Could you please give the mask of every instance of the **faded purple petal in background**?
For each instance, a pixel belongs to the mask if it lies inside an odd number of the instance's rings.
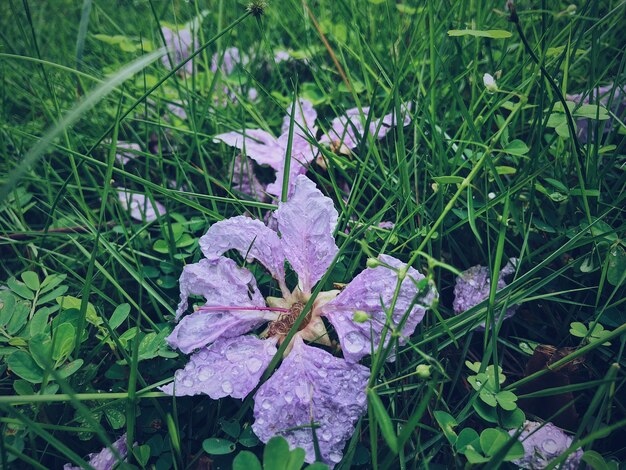
[[[261,165],[268,165],[276,170],[283,168],[284,162],[284,149],[277,139],[267,132],[260,129],[245,129],[247,130],[231,132],[217,135],[214,138],[214,142],[222,142],[230,146],[237,148]]]
[[[454,295],[453,308],[456,315],[464,312],[478,304],[489,297],[490,285],[490,273],[487,267],[476,265],[464,271],[457,277],[454,290]],[[507,284],[503,278],[513,273],[515,269],[516,259],[512,258],[506,266],[500,271],[498,279],[497,290],[503,289]],[[509,318],[516,313],[517,306],[510,306],[504,315],[504,319]],[[479,327],[479,329],[484,329],[484,321]]]
[[[116,145],[116,154],[115,159],[122,165],[124,165],[130,161],[135,159],[141,154],[142,150],[140,145],[136,143],[125,142],[123,141],[118,141]]]
[[[263,185],[257,178],[254,172],[254,162],[249,158],[240,154],[235,157],[232,166],[232,189],[248,195],[254,199],[260,201],[266,200],[266,185]]]
[[[613,84],[598,87],[593,94],[594,102],[605,107],[608,107],[611,94],[613,97],[611,107],[612,111],[619,117],[623,117],[626,107],[626,92],[624,87],[617,86]],[[582,143],[587,143],[590,138],[589,119],[582,118],[576,119],[577,136]],[[577,104],[591,104],[591,92],[567,95],[567,100],[571,101]],[[593,119],[591,120],[593,129],[597,126],[607,135],[613,127],[614,119],[612,117],[604,123],[602,122],[595,124]]]
[[[190,30],[186,29],[181,29],[175,31],[167,27],[162,27],[162,32],[165,40],[165,44],[168,49],[169,54],[162,57],[163,64],[168,68],[172,69],[177,65],[186,59],[192,54],[195,47],[194,39]],[[193,74],[193,61],[189,61],[185,65],[183,70],[189,74]],[[170,55],[173,62],[172,64],[170,61]]]
[[[98,453],[89,454],[89,465],[96,470],[112,470],[115,464],[120,462],[111,449],[107,447],[103,449]],[[127,442],[127,436],[125,432],[121,437],[112,444],[112,447],[117,450],[118,454],[124,461],[128,453]],[[63,470],[81,470],[81,467],[75,466],[68,463],[64,465]]]
[[[242,399],[250,393],[257,385],[261,376],[276,352],[276,342],[272,340],[262,340],[254,336],[249,335],[230,338],[220,338],[209,346],[192,355],[184,368],[176,371],[174,382],[160,388],[167,394],[179,396],[205,394],[214,399],[230,396],[234,398]]]
[[[236,216],[213,224],[199,242],[202,251],[208,259],[216,259],[230,249],[235,249],[249,261],[256,259],[264,265],[276,280],[284,283],[284,264],[285,256],[281,242],[276,233],[264,225],[261,221],[242,216]]]
[[[380,342],[382,330],[387,321],[387,316],[384,309],[390,308],[398,280],[398,274],[384,265],[373,268],[367,268],[354,278],[335,299],[326,304],[322,309],[323,313],[333,325],[339,337],[344,356],[348,361],[356,362],[366,355],[371,353],[371,348],[376,349]],[[420,292],[416,284],[425,277],[413,268],[409,268],[406,277],[402,283],[392,316],[393,326],[397,326],[401,321],[414,301],[418,302],[412,306],[400,333],[399,343],[403,345],[424,317],[426,310],[434,301],[437,296],[435,289],[430,287],[423,298],[416,298]],[[402,268],[407,265],[389,255],[379,255],[380,261],[395,268]],[[371,319],[359,324],[352,319],[356,310],[366,312]],[[386,345],[391,335],[388,331],[385,341]]]
[[[545,468],[550,462],[564,453],[573,442],[573,438],[564,433],[561,429],[549,422],[544,424],[527,420],[524,424],[524,429],[522,433],[518,438],[523,445],[525,454],[523,458],[513,461],[519,468],[536,470]],[[583,451],[580,447],[568,457],[558,468],[569,470],[576,470],[581,466],[581,462]],[[516,431],[512,429],[509,434],[514,435]]]
[[[238,48],[234,47],[230,47],[221,53],[217,53],[213,54],[210,70],[215,73],[219,70],[226,75],[230,75],[238,65],[245,66],[249,61],[248,57],[244,54],[241,54]]]
[[[129,211],[131,217],[136,220],[139,221],[151,222],[157,220],[158,216],[163,216],[166,212],[165,207],[157,201],[151,202],[151,200],[144,195],[127,190],[124,188],[119,188],[117,191],[120,203],[124,209]]]
[[[301,290],[306,293],[310,293],[312,288],[323,276],[338,251],[333,235],[334,230],[337,224],[338,214],[331,199],[323,195],[317,188],[313,182],[304,176],[299,176],[295,182],[295,190],[292,198],[287,202],[281,203],[275,212],[281,237],[282,244],[286,258],[298,275]]]
[[[370,372],[368,368],[359,364],[351,364],[321,349],[305,345],[300,338],[296,337],[292,351],[284,360],[278,369],[259,389],[255,396],[254,417],[253,430],[262,442],[267,442],[276,435],[284,436],[292,448],[301,447],[306,451],[306,462],[313,462],[315,458],[311,425],[313,421],[318,426],[315,430],[323,460],[332,467],[341,460],[346,442],[353,434],[356,422],[365,413],[367,406],[365,391],[369,378]]]

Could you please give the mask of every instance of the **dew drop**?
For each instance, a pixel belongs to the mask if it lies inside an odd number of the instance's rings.
[[[271,404],[269,400],[264,400],[261,405],[263,409],[267,409],[266,410],[271,408]]]
[[[336,452],[332,452],[329,454],[329,458],[332,462],[336,463],[340,462],[342,457],[341,454],[340,454]]]
[[[323,440],[328,441],[332,438],[332,433],[328,430],[326,430],[322,432],[321,436]]]
[[[204,366],[198,369],[198,379],[201,381],[205,381],[207,380],[214,375],[214,370],[207,366]]]
[[[331,360],[329,356],[325,356],[323,360],[324,364],[326,364],[330,363]]]
[[[258,372],[261,368],[263,364],[263,362],[259,359],[255,357],[250,357],[246,362],[246,366],[248,370],[252,373],[254,373]]]
[[[319,376],[324,378],[325,377],[328,375],[327,371],[324,369],[320,369],[318,372],[318,374]]]
[[[185,387],[192,387],[194,383],[192,379],[190,377],[186,377],[182,382],[182,385]]]
[[[364,341],[361,335],[355,331],[352,331],[345,336],[343,346],[345,350],[351,353],[357,353],[364,349]]]
[[[289,404],[292,403],[294,397],[292,393],[288,391],[288,392],[285,393],[284,398],[285,402]]]
[[[242,370],[241,367],[235,366],[234,366],[231,371],[231,372],[233,376],[237,376],[241,374]]]
[[[544,451],[551,454],[556,453],[558,449],[558,446],[555,440],[551,439],[546,439],[542,444],[541,446]]]
[[[232,393],[233,389],[233,387],[230,381],[223,381],[221,389],[222,387],[223,392],[228,394]]]

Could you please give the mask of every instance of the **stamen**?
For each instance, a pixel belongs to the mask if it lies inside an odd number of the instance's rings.
[[[271,307],[261,307],[251,306],[247,307],[243,306],[242,307],[224,306],[202,306],[195,309],[198,311],[243,311],[247,310],[258,311],[270,311],[286,313],[290,312],[290,309],[285,308]]]

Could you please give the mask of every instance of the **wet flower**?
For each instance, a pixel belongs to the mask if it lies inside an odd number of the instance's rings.
[[[498,87],[495,79],[491,74],[487,73],[486,72],[483,76],[483,83],[486,89],[489,93],[494,93],[498,91]]]
[[[202,295],[207,303],[191,314],[183,317],[167,340],[170,345],[186,353],[194,352],[185,368],[176,372],[174,382],[162,388],[166,393],[180,395],[206,394],[215,399],[227,396],[243,398],[256,387],[263,373],[312,297],[313,288],[326,273],[338,251],[333,235],[339,217],[331,200],[323,195],[308,178],[300,174],[297,179],[292,197],[275,211],[279,234],[259,221],[240,216],[215,223],[200,240],[200,246],[206,258],[185,267],[180,279],[181,300],[176,313],[177,320],[187,311],[189,295]],[[304,448],[308,463],[315,459],[312,435],[315,431],[323,460],[332,466],[341,460],[344,445],[354,431],[355,424],[366,411],[366,389],[370,370],[356,362],[380,344],[384,326],[389,327],[394,334],[386,334],[385,345],[393,335],[402,344],[425,315],[425,306],[416,304],[422,297],[418,284],[425,277],[390,256],[381,255],[379,266],[363,270],[340,292],[336,290],[319,292],[286,349],[282,362],[271,377],[260,386],[254,397],[254,431],[263,442],[280,434],[294,447]],[[259,261],[277,281],[281,296],[263,298],[251,272],[222,255],[233,248],[250,262]],[[331,345],[323,316],[333,325],[343,349],[343,358],[336,357],[326,351],[304,342]],[[285,278],[285,260],[298,275],[298,285],[292,290],[288,288]],[[398,269],[406,273],[399,290],[394,310],[389,312],[398,281]],[[352,320],[356,310],[368,314],[361,324]],[[264,326],[259,336],[248,334]],[[435,296],[434,292],[428,292],[426,304]]]
[[[162,27],[162,31],[166,46],[170,52],[162,57],[163,64],[168,68],[172,69],[185,60],[190,57],[197,45],[197,44],[190,30],[188,29],[180,29],[175,31],[167,27]],[[188,61],[182,69],[189,75],[193,73],[193,61]]]
[[[573,438],[551,423],[542,423],[530,421],[525,421],[523,430],[518,439],[523,444],[525,456],[512,462],[520,468],[536,470],[545,468],[551,461],[560,456],[572,445]],[[579,448],[573,453],[561,464],[559,468],[569,470],[575,470],[580,468],[583,450]],[[511,430],[509,434],[514,435],[517,431]]]
[[[139,221],[151,222],[157,219],[159,215],[164,215],[166,211],[165,207],[160,203],[156,201],[153,202],[144,195],[127,190],[124,188],[119,188],[117,191],[120,203],[124,209],[128,210],[132,218]]]
[[[89,454],[89,462],[90,467],[96,470],[111,470],[116,464],[120,462],[115,453],[108,447],[103,449],[98,453]],[[116,450],[117,454],[124,461],[128,453],[127,442],[127,436],[126,433],[112,444],[112,448]],[[63,470],[80,470],[82,468],[68,463],[64,465]]]
[[[454,295],[453,308],[456,315],[464,312],[478,304],[489,297],[490,287],[490,273],[487,267],[476,265],[464,271],[457,277],[454,290]],[[497,289],[500,290],[507,286],[504,278],[515,271],[516,259],[512,258],[500,272],[498,278]],[[512,306],[507,309],[504,318],[510,318],[517,311],[517,306]],[[485,326],[484,322],[477,328],[482,330]]]

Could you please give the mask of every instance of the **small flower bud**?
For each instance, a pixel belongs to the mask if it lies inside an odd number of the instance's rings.
[[[246,7],[247,11],[253,16],[257,18],[261,17],[265,12],[268,5],[265,0],[252,0]]]
[[[494,93],[498,91],[498,87],[495,79],[491,74],[487,73],[486,72],[483,76],[483,82],[486,89],[489,93]]]
[[[368,258],[366,265],[369,268],[375,268],[381,265],[381,263],[378,259],[374,258]]]
[[[496,194],[494,192],[490,192],[489,194],[488,192],[488,196],[489,200],[492,200],[496,198]]]
[[[428,379],[431,375],[431,365],[421,364],[416,367],[416,372],[419,378],[424,379]]]
[[[369,319],[370,319],[370,316],[365,311],[361,310],[355,310],[353,314],[353,321],[357,323],[363,323]]]
[[[437,193],[439,188],[439,187],[438,183],[433,183],[432,182],[431,187],[434,193]]]
[[[575,15],[577,12],[577,6],[574,4],[570,4],[566,9],[566,13],[570,15],[571,16]]]

